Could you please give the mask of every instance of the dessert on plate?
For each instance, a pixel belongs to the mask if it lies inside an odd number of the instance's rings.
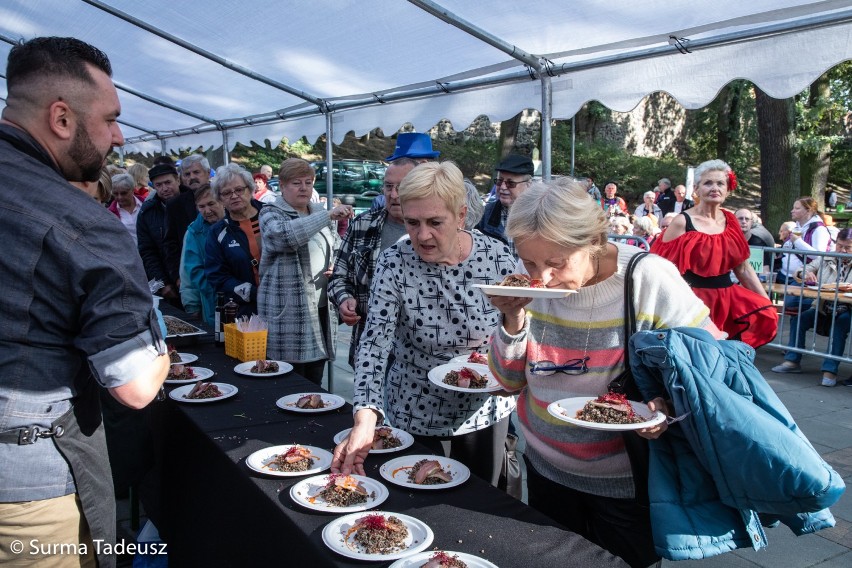
[[[380,514],[369,514],[358,519],[355,523],[347,532],[344,539],[350,548],[349,537],[354,534],[353,542],[361,548],[366,554],[389,554],[397,552],[406,548],[405,541],[409,533],[408,529],[400,519],[392,515],[385,516]]]
[[[610,392],[586,403],[583,408],[577,411],[576,418],[582,420],[590,422],[609,424],[630,424],[644,422],[643,418],[637,415],[624,394]]]

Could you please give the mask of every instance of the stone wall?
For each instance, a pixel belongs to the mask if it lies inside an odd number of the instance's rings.
[[[588,140],[607,141],[619,145],[634,155],[652,157],[677,153],[683,142],[686,111],[677,101],[665,93],[655,93],[645,98],[632,111],[625,113],[611,112],[609,120],[598,120],[591,124],[592,132],[578,132],[578,136]],[[462,131],[456,131],[449,121],[443,120],[427,132],[436,140],[460,143],[470,139],[486,141],[495,141],[499,138],[501,122],[492,122],[486,115],[481,115]],[[522,112],[515,148],[519,153],[532,155],[538,144],[540,133],[541,116],[539,111],[528,109]]]

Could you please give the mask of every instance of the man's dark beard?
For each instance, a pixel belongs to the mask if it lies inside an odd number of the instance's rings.
[[[100,180],[100,172],[105,160],[105,156],[98,153],[97,149],[92,142],[85,125],[81,121],[76,130],[73,142],[69,150],[69,157],[76,164],[79,169],[79,180],[70,180],[73,181],[84,181],[92,182]]]

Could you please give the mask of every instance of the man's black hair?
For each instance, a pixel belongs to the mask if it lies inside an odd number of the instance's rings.
[[[11,92],[17,84],[33,75],[55,77],[69,77],[94,85],[94,81],[85,64],[95,66],[109,76],[112,76],[112,68],[108,57],[100,50],[76,38],[64,37],[38,37],[16,45],[9,51],[6,74],[8,89]]]

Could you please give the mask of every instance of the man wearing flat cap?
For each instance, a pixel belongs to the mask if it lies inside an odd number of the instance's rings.
[[[174,280],[170,277],[167,269],[165,243],[166,223],[166,202],[179,194],[179,179],[177,169],[171,164],[159,164],[149,170],[149,177],[157,195],[144,202],[137,219],[137,228],[138,250],[143,262],[147,278],[151,280],[161,280],[165,286],[159,291],[160,295],[172,302],[179,302],[179,291]]]
[[[655,187],[656,196],[655,203],[660,209],[663,215],[674,211],[677,200],[674,191],[673,192],[671,181],[667,178],[663,178],[658,181],[657,189]]]
[[[529,157],[516,154],[509,154],[496,166],[497,174],[495,185],[497,199],[487,204],[482,217],[476,228],[484,234],[507,244],[517,260],[517,253],[511,240],[505,233],[506,222],[510,208],[519,195],[529,187],[534,171],[534,164]]]

